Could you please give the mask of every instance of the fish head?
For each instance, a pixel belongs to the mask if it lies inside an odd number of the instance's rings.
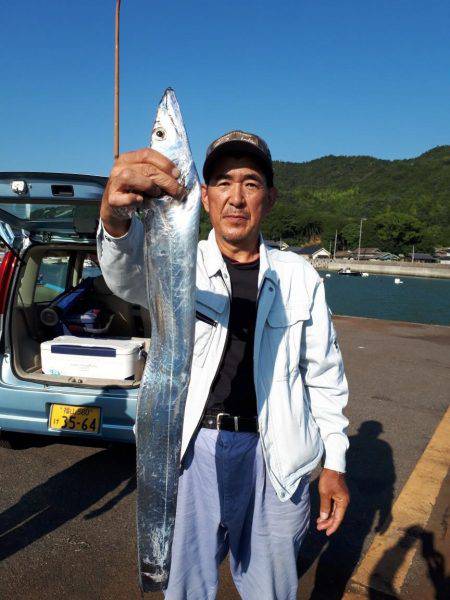
[[[199,186],[199,180],[196,168],[193,160],[191,151],[179,105],[174,90],[169,87],[165,92],[159,104],[156,117],[151,136],[151,148],[159,152],[171,160],[178,168],[181,174],[179,180],[186,188],[188,192],[195,186]]]

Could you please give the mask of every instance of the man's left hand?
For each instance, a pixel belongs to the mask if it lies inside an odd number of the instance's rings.
[[[324,468],[320,476],[319,483],[320,505],[320,515],[317,521],[317,529],[320,531],[325,530],[327,536],[332,535],[339,527],[343,519],[350,500],[350,495],[345,480],[344,474],[339,472]]]

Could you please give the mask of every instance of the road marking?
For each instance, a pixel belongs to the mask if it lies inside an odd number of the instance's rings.
[[[343,600],[349,600],[366,597],[364,592],[369,588],[388,594],[399,594],[413,560],[418,544],[412,542],[406,550],[399,543],[408,528],[415,525],[424,527],[428,521],[449,467],[450,457],[450,408],[448,408],[395,503],[392,510],[392,522],[386,532],[375,536],[365,556],[351,579],[350,591],[344,595]],[[382,558],[387,556],[389,552],[389,564],[382,565],[389,573],[377,568]]]

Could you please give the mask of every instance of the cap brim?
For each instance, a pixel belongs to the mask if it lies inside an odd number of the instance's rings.
[[[229,154],[238,153],[246,154],[254,157],[260,161],[265,168],[264,170],[266,175],[271,182],[273,178],[273,171],[272,162],[264,152],[252,143],[241,140],[231,140],[220,145],[211,152],[205,160],[203,168],[203,177],[206,183],[209,179],[213,165],[217,160]]]

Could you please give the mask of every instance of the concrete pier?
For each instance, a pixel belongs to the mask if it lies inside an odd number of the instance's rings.
[[[449,456],[433,447],[433,464],[421,469],[433,484],[410,488],[447,410],[450,375],[448,349],[450,342],[450,327],[348,317],[334,317],[350,387],[350,401],[348,407],[350,447],[347,457],[347,479],[352,499],[346,518],[340,530],[330,538],[316,530],[315,523],[319,508],[316,472],[311,479],[312,514],[311,528],[302,548],[299,566],[300,583],[298,599],[354,600],[395,597],[404,600],[430,600],[447,597],[445,590],[446,566],[450,564],[448,479],[435,499],[436,468],[448,465]],[[0,463],[2,467],[2,492],[0,496],[0,575],[2,600],[33,600],[50,597],[60,600],[140,600],[142,596],[137,586],[135,524],[135,452],[133,446],[117,445],[107,449],[92,440],[16,436],[15,449],[0,448]],[[345,589],[361,583],[361,569],[377,538],[381,541],[388,537],[385,551],[377,554],[377,564],[368,569],[367,585],[356,595],[346,595]],[[222,564],[218,600],[240,600],[230,576],[228,561]],[[402,589],[391,596],[377,596],[381,583],[384,589]],[[427,496],[426,519],[419,499],[426,492]],[[399,513],[411,518],[397,529]],[[147,594],[149,600],[163,600],[162,593]],[[409,490],[410,501],[400,507],[402,497]],[[410,555],[415,543],[417,547],[412,561]]]

